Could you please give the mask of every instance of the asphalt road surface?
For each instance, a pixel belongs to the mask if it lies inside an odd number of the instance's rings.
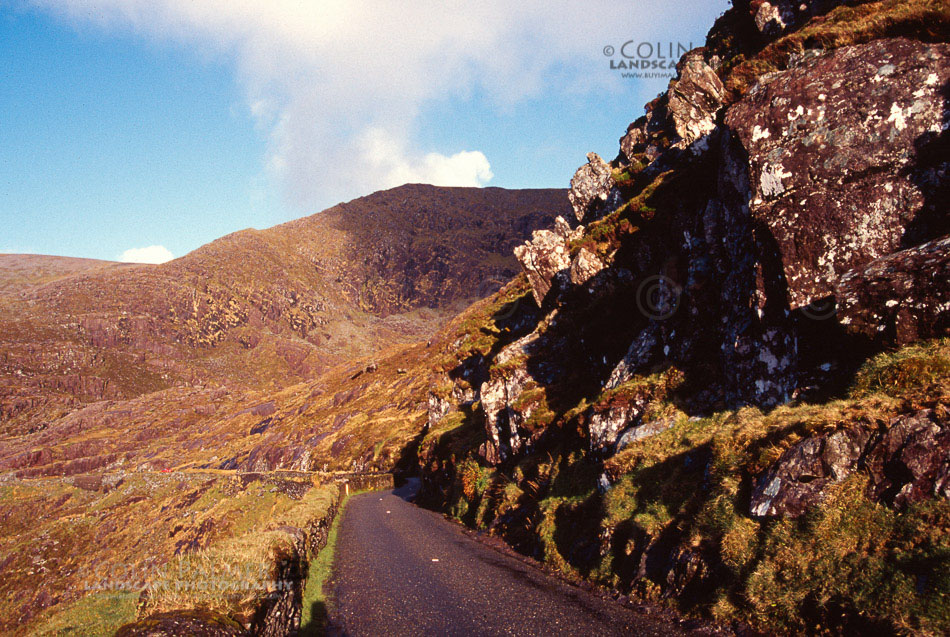
[[[333,600],[329,618],[330,634],[358,636],[429,635],[684,635],[677,626],[639,614],[635,611],[572,586],[543,572],[537,567],[487,546],[435,512],[422,509],[403,499],[410,491],[364,493],[350,499],[342,519],[332,580]]]

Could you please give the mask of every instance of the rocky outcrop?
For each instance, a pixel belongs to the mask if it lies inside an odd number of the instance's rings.
[[[532,239],[524,244],[515,248],[514,253],[527,277],[532,289],[532,293],[538,306],[542,306],[546,297],[555,284],[555,278],[559,276],[568,277],[567,272],[572,264],[570,254],[569,241],[577,235],[563,217],[557,217],[553,230],[537,230],[532,233]]]
[[[837,319],[851,332],[880,345],[903,345],[920,339],[937,337],[950,332],[950,265],[950,237],[943,238],[883,257],[845,274],[834,287],[837,301]]]
[[[515,254],[527,276],[532,288],[532,293],[538,305],[542,305],[546,296],[551,289],[554,278],[561,272],[570,267],[569,251],[563,237],[552,231],[541,230],[535,232],[531,241],[525,245],[515,248]]]
[[[769,75],[724,114],[724,126],[711,133],[719,176],[704,201],[692,203],[684,193],[666,202],[666,212],[644,224],[627,249],[637,256],[632,272],[642,280],[639,308],[650,321],[636,337],[604,386],[610,388],[665,359],[682,366],[717,358],[718,380],[729,403],[779,404],[790,399],[804,374],[802,351],[823,346],[805,341],[804,323],[832,319],[835,309],[811,307],[861,284],[860,269],[879,258],[945,233],[946,216],[937,203],[947,183],[947,156],[935,152],[947,118],[942,90],[950,79],[950,47],[891,39],[801,57],[790,69]],[[921,324],[920,336],[946,333],[942,320],[945,277],[934,277],[919,308],[905,310],[908,339]],[[865,316],[891,317],[894,298],[875,299],[868,291],[850,293]],[[939,267],[939,246],[921,249],[930,257],[907,253],[904,268],[909,272],[919,260],[920,278],[928,267]],[[689,160],[666,155],[653,163],[686,171]],[[884,265],[895,288],[915,277]],[[640,137],[647,139],[654,116],[648,116]],[[675,214],[677,207],[694,206],[691,213]],[[662,98],[652,109],[665,108]]]
[[[611,365],[600,380],[602,390],[611,390],[660,366],[675,365],[694,383],[688,407],[699,410],[749,403],[766,407],[788,402],[805,383],[821,383],[835,354],[834,327],[840,324],[873,335],[879,345],[947,333],[946,242],[918,245],[946,227],[946,216],[938,202],[947,182],[946,156],[936,152],[947,116],[941,91],[950,79],[950,46],[887,38],[862,45],[802,55],[786,70],[769,75],[724,113],[723,84],[697,51],[686,55],[668,92],[649,107],[648,116],[631,125],[622,143],[617,166],[639,176],[611,188],[606,179],[608,166],[594,156],[575,180],[572,201],[581,202],[585,221],[591,204],[622,195],[630,204],[618,212],[637,228],[598,253],[589,247],[590,233],[559,220],[553,230],[539,231],[515,252],[542,312],[552,312],[531,335],[509,345],[488,365],[497,370],[479,391],[488,437],[480,455],[492,465],[524,452],[540,433],[525,425],[539,414],[536,395],[571,375],[570,367]],[[649,400],[590,413],[587,430],[589,449],[599,455],[614,453],[618,436],[637,425]],[[583,338],[583,325],[594,321],[592,299],[617,307],[627,302],[633,288],[636,311],[628,315],[629,340]],[[598,238],[616,236],[617,223],[608,217],[596,223]],[[839,295],[840,315],[835,320],[834,297]],[[577,328],[549,329],[557,321]]]
[[[486,462],[493,465],[501,463],[513,455],[523,453],[526,443],[520,426],[531,416],[532,406],[528,405],[522,408],[517,408],[516,403],[532,380],[527,371],[522,367],[516,367],[509,372],[498,376],[482,385],[480,394],[485,416],[485,428],[489,438],[478,452]]]
[[[759,32],[768,39],[773,39],[801,26],[811,17],[823,14],[835,7],[845,3],[845,0],[767,0],[759,2],[750,2],[750,9],[752,13],[755,25]]]
[[[950,414],[946,405],[939,405],[936,409],[919,411],[895,419],[876,445],[869,449],[864,464],[872,478],[871,497],[899,508],[932,497],[950,498]]]
[[[590,451],[596,457],[603,457],[618,453],[632,443],[661,433],[671,428],[676,422],[675,418],[664,418],[643,422],[643,416],[653,397],[644,396],[621,404],[611,405],[605,409],[591,409],[588,415],[588,434]]]
[[[677,66],[680,70],[678,79],[668,91],[668,108],[673,130],[688,145],[716,130],[716,114],[724,103],[724,87],[716,72],[704,61],[701,49],[686,54]]]
[[[504,347],[495,358],[487,380],[480,387],[479,395],[487,440],[479,450],[479,455],[489,464],[498,464],[513,456],[523,454],[533,441],[532,432],[525,427],[539,403],[535,400],[531,400],[529,392],[538,393],[540,384],[551,379],[542,377],[537,370],[529,371],[527,360],[545,347],[546,343],[541,328],[534,331]],[[550,325],[558,319],[555,311],[545,319],[545,325]]]
[[[881,432],[869,426],[851,426],[826,435],[807,438],[786,451],[773,467],[756,479],[750,503],[750,514],[759,517],[797,517],[822,500],[829,485],[842,481],[859,469],[865,470],[870,478],[870,497],[899,508],[929,497],[950,497],[950,413],[944,404],[934,409],[927,409],[892,419]]]
[[[770,471],[757,479],[750,505],[750,514],[754,516],[777,516],[796,517],[805,512],[807,506],[820,501],[828,485],[843,480],[854,472],[871,436],[869,431],[861,429],[839,431],[827,437],[815,437],[804,440],[787,451]]]
[[[768,35],[778,35],[785,31],[794,18],[793,9],[788,2],[777,2],[774,4],[765,0],[759,6],[754,16],[756,28],[762,33]]]
[[[620,141],[620,154],[618,158],[621,164],[641,169],[666,154],[672,162],[681,150],[688,149],[694,154],[700,154],[709,149],[705,137],[716,130],[718,114],[724,103],[725,89],[716,71],[706,62],[703,49],[696,49],[684,55],[677,66],[678,76],[671,83],[668,91],[646,107],[646,115],[632,123]],[[669,162],[658,162],[653,170],[669,169]]]
[[[430,389],[427,400],[427,412],[426,431],[432,429],[450,413],[466,407],[470,407],[481,398],[480,393],[481,386],[489,378],[484,357],[478,354],[474,354],[466,359],[449,373],[440,373],[430,381]]]
[[[571,262],[569,270],[569,276],[570,282],[574,285],[583,285],[607,266],[598,256],[587,249],[582,247],[577,253]]]
[[[588,420],[588,438],[591,452],[601,454],[608,450],[612,450],[614,444],[622,432],[628,428],[637,429],[636,425],[640,420],[650,401],[649,397],[645,396],[609,406],[605,409],[600,410],[592,408]]]
[[[426,426],[429,430],[436,425],[439,421],[446,416],[454,405],[445,397],[430,393],[427,400],[427,421]]]
[[[950,79],[950,46],[893,39],[802,57],[792,69],[762,78],[749,95],[730,109],[724,121],[740,143],[733,151],[736,161],[745,161],[750,187],[749,214],[763,235],[767,235],[772,253],[761,255],[780,264],[778,273],[787,289],[789,308],[794,309],[834,293],[833,285],[847,271],[906,246],[911,238],[933,238],[928,223],[935,225],[916,171],[912,170],[919,157],[918,146],[943,127],[947,118],[944,89]],[[932,169],[946,170],[945,157]]]
[[[621,145],[620,166],[650,182],[648,199],[635,195],[634,179],[619,186],[608,183],[609,167],[594,155],[573,181],[572,199],[581,219],[591,221],[590,210],[612,210],[606,200],[621,195],[638,207],[620,211],[637,229],[608,249],[608,259],[581,242],[590,234],[559,219],[554,229],[538,231],[515,251],[545,317],[532,334],[512,342],[483,364],[493,370],[477,391],[487,436],[479,455],[492,466],[527,452],[544,433],[537,428],[546,393],[593,360],[587,376],[609,363],[600,381],[602,390],[613,390],[659,366],[674,365],[694,384],[687,407],[698,410],[750,403],[767,407],[789,401],[804,383],[821,382],[836,344],[826,344],[835,321],[833,297],[840,296],[840,324],[874,335],[879,343],[900,343],[946,333],[946,247],[943,241],[914,248],[945,226],[935,195],[946,187],[946,157],[932,151],[946,120],[941,88],[950,80],[950,49],[945,45],[890,39],[799,57],[789,69],[769,75],[724,113],[723,84],[697,50],[681,60],[679,77],[641,120],[631,125]],[[586,423],[589,451],[602,458],[616,452],[621,435],[633,440],[652,397],[590,409]],[[628,301],[632,288],[636,311],[627,317],[633,332],[620,356],[615,351],[621,331],[608,340],[582,336],[596,298],[615,308]],[[815,465],[836,467],[845,460],[815,459],[833,448],[801,448],[796,471],[816,472]],[[788,494],[790,511],[839,474],[832,471]],[[597,222],[599,236],[611,236],[610,218]],[[667,185],[667,174],[682,174],[678,185]],[[830,312],[814,305],[830,298]]]
[[[620,146],[620,158],[626,165],[630,165],[637,161],[638,155],[645,154],[647,146],[646,143],[648,138],[644,130],[643,124],[644,119],[642,118],[630,124],[624,136],[620,138],[619,142]],[[655,159],[655,153],[649,160]]]
[[[615,451],[619,452],[632,443],[661,433],[673,427],[676,423],[676,419],[672,417],[667,418],[661,418],[637,425],[625,430],[616,441],[615,447]]]
[[[613,185],[610,166],[594,152],[587,154],[588,163],[578,168],[570,183],[571,187],[568,196],[578,222],[585,223],[597,218],[607,200]]]

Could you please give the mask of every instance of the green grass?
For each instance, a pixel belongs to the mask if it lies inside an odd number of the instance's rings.
[[[98,637],[112,635],[122,625],[134,620],[139,593],[130,591],[121,591],[95,594],[84,597],[63,608],[57,608],[55,612],[41,622],[42,626],[30,633],[38,637],[69,636]]]
[[[930,390],[935,386],[950,387],[950,339],[938,339],[913,345],[894,352],[880,355],[867,362],[856,375],[851,395],[857,398],[869,396],[878,393],[889,395],[905,394],[922,390]]]
[[[335,518],[330,528],[326,545],[310,563],[307,581],[303,594],[303,603],[301,619],[301,629],[299,634],[303,637],[318,636],[325,634],[327,626],[327,616],[329,609],[329,597],[327,585],[332,573],[333,566],[339,529],[348,500],[357,493],[354,492],[344,498],[340,505]]]
[[[868,497],[869,475],[859,470],[840,483],[826,487],[824,500],[797,519],[758,520],[749,515],[749,490],[755,477],[768,469],[788,448],[808,437],[825,435],[847,426],[883,427],[894,417],[937,401],[947,403],[950,384],[950,339],[936,339],[872,357],[857,371],[851,389],[838,399],[820,403],[791,403],[766,412],[753,407],[724,411],[694,421],[679,413],[672,429],[635,442],[602,464],[587,457],[584,448],[566,443],[523,458],[514,467],[482,467],[472,443],[445,445],[432,454],[455,471],[441,508],[465,524],[488,529],[569,576],[585,578],[643,599],[670,605],[682,612],[727,622],[741,620],[773,633],[945,634],[950,617],[950,502],[935,498],[898,511]],[[680,375],[672,370],[665,374],[638,378],[588,400],[600,408],[652,393],[655,411],[671,408],[665,394],[679,388]],[[705,579],[679,584],[665,572],[641,573],[645,551],[655,541],[661,550],[703,555]],[[594,486],[602,470],[610,476],[614,486],[603,495]],[[568,411],[568,425],[585,412],[589,402],[581,400],[577,409]]]

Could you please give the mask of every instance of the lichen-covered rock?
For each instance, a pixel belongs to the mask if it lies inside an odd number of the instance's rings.
[[[490,464],[497,464],[522,451],[525,443],[523,432],[519,427],[530,415],[531,405],[518,409],[517,401],[528,387],[535,384],[535,380],[526,368],[526,358],[539,347],[540,334],[536,330],[502,349],[495,359],[495,367],[489,378],[480,386],[479,395],[485,418],[486,441],[479,450],[479,455]]]
[[[696,155],[709,149],[703,138],[715,131],[717,124],[716,119],[723,104],[725,89],[717,73],[705,60],[702,49],[696,49],[684,55],[677,66],[678,75],[666,93],[647,106],[647,114],[629,125],[626,134],[620,140],[620,153],[619,162],[624,165],[640,164],[637,169],[652,163],[669,150],[672,157],[688,148]],[[613,203],[605,197],[607,211],[615,209],[620,202]],[[668,165],[664,165],[660,170],[669,169]]]
[[[708,160],[718,173],[715,185],[696,183],[664,202],[661,213],[644,222],[624,248],[634,258],[616,263],[630,268],[640,283],[636,302],[648,323],[634,337],[603,386],[609,389],[665,360],[682,367],[705,364],[719,386],[718,397],[728,404],[776,405],[791,399],[803,380],[817,373],[802,367],[803,356],[820,348],[821,330],[812,325],[822,319],[834,326],[834,302],[826,313],[809,306],[839,295],[843,319],[881,336],[877,341],[901,343],[946,332],[946,293],[939,244],[882,262],[882,270],[863,271],[872,261],[950,233],[945,207],[950,161],[945,151],[947,116],[942,90],[950,79],[950,46],[889,38],[829,52],[804,54],[790,69],[766,76],[746,97],[729,107],[720,126],[704,137],[711,151],[700,158],[671,149],[644,170],[685,171]],[[652,138],[668,132],[678,87],[691,84],[687,55],[680,78],[642,121],[628,130],[629,153],[644,153]],[[926,286],[922,294],[883,298],[889,286],[898,294],[909,286]],[[925,283],[922,279],[929,267],[935,275]],[[693,191],[706,195],[691,201]],[[902,336],[887,336],[898,328]]]
[[[485,413],[485,427],[488,439],[480,450],[480,454],[488,464],[498,464],[523,451],[524,441],[519,430],[519,425],[530,416],[530,407],[526,410],[518,410],[514,406],[517,399],[531,381],[531,377],[523,367],[517,367],[509,373],[495,378],[483,384],[480,392],[482,405]]]
[[[478,394],[483,415],[487,441],[479,450],[479,455],[490,464],[497,464],[515,456],[529,452],[544,433],[544,428],[533,421],[532,416],[544,407],[546,390],[561,381],[568,368],[563,363],[566,358],[558,352],[567,344],[563,338],[552,335],[559,321],[559,312],[555,309],[539,323],[533,331],[502,348],[495,358],[487,380],[481,386]]]
[[[777,35],[785,31],[788,23],[793,17],[786,3],[777,2],[774,4],[765,0],[759,6],[755,13],[754,17],[755,25],[760,32],[767,35]]]
[[[647,136],[642,125],[646,121],[642,118],[629,125],[626,133],[620,140],[620,150],[622,157],[628,164],[632,162],[637,155],[645,151],[646,147]]]
[[[934,237],[926,226],[938,225],[921,171],[946,170],[946,157],[933,158],[937,165],[923,168],[919,165],[924,149],[947,124],[944,88],[950,80],[950,46],[891,38],[804,57],[791,69],[764,77],[748,96],[730,108],[724,121],[739,139],[749,167],[751,216],[763,235],[766,231],[793,310],[832,294],[835,282],[846,272],[901,248],[912,233],[924,240]]]
[[[944,404],[932,409],[926,409],[892,419],[881,431],[863,424],[856,424],[827,435],[809,437],[786,451],[775,464],[755,481],[750,504],[750,514],[759,517],[797,517],[822,500],[829,485],[843,480],[860,468],[870,476],[870,497],[899,508],[929,497],[950,497],[950,413]]]
[[[430,429],[437,425],[449,412],[453,405],[447,398],[430,392],[427,399],[427,427]]]
[[[716,127],[716,114],[723,103],[724,95],[724,87],[716,72],[704,61],[701,50],[694,50],[684,56],[679,65],[681,75],[668,91],[668,108],[676,134],[688,145],[713,131]]]
[[[865,464],[872,478],[871,496],[899,508],[930,497],[950,497],[950,413],[943,404],[934,409],[923,410],[894,419],[881,439],[868,452]]]
[[[570,183],[571,187],[568,196],[576,217],[579,222],[585,223],[597,218],[607,199],[613,185],[610,166],[594,152],[587,154],[588,162],[577,170]]]
[[[943,87],[950,79],[950,46],[887,38],[833,51],[804,53],[786,70],[771,74],[723,114],[724,90],[711,66],[695,51],[681,60],[679,77],[623,137],[618,164],[637,177],[612,188],[607,164],[594,155],[575,178],[572,200],[579,218],[590,221],[589,211],[610,209],[612,192],[632,199],[621,216],[599,222],[597,240],[611,249],[609,262],[587,247],[569,250],[578,233],[560,218],[552,230],[540,231],[516,252],[544,318],[532,334],[501,349],[478,393],[488,438],[479,455],[493,465],[529,451],[551,421],[536,396],[560,396],[574,388],[558,384],[582,366],[602,391],[616,389],[629,380],[671,367],[682,370],[690,386],[687,410],[700,411],[749,404],[767,407],[785,403],[815,381],[838,353],[830,340],[841,336],[833,311],[818,317],[809,304],[838,294],[841,321],[875,331],[889,320],[902,335],[891,340],[900,343],[946,331],[945,244],[919,245],[948,232],[942,194],[948,188]],[[794,448],[769,478],[758,485],[752,509],[758,516],[797,514],[860,464],[873,430],[850,430]],[[590,452],[603,457],[637,438],[663,429],[671,423],[640,423],[651,397],[590,407],[584,419]],[[609,339],[583,328],[622,307],[624,321],[607,320]],[[550,331],[558,312],[570,328]],[[899,292],[926,285],[922,298]],[[688,152],[701,139],[706,152]]]
[[[883,345],[902,345],[924,338],[932,338],[950,334],[950,235],[916,247],[891,254],[845,274],[835,287],[838,320],[852,332]]]
[[[820,501],[827,485],[843,480],[855,470],[871,435],[865,428],[843,429],[827,437],[811,437],[797,444],[784,453],[775,466],[757,480],[753,490],[749,512],[756,517],[775,516],[796,517],[804,513],[808,506]]]
[[[703,586],[711,575],[708,557],[703,555],[700,549],[696,547],[678,547],[670,556],[666,569],[665,582],[669,591],[676,595],[682,595],[692,589]]]
[[[615,446],[615,452],[618,453],[626,447],[634,442],[659,434],[673,427],[676,422],[676,418],[671,417],[667,418],[662,418],[637,425],[626,430],[617,438]]]
[[[595,275],[606,267],[602,260],[595,254],[585,248],[581,248],[571,263],[569,271],[569,277],[572,284],[577,285],[582,285],[595,276]]]
[[[633,378],[637,371],[648,368],[660,354],[661,347],[664,341],[661,326],[656,324],[651,324],[642,330],[629,345],[626,353],[616,365],[604,385],[604,389],[612,389]]]
[[[568,241],[573,235],[570,227],[562,217],[557,217],[553,230],[542,229],[533,232],[531,240],[515,248],[514,253],[527,277],[537,304],[541,306],[552,287],[555,277],[564,272],[565,280],[571,264],[570,251]]]
[[[640,420],[649,402],[649,398],[644,396],[619,404],[610,405],[605,409],[591,409],[588,419],[588,436],[590,451],[597,453],[603,453],[611,449],[622,431],[637,424]]]
[[[823,14],[835,7],[845,3],[845,0],[767,0],[758,3],[750,2],[754,21],[756,27],[761,34],[769,39],[773,39],[799,27],[813,16]]]

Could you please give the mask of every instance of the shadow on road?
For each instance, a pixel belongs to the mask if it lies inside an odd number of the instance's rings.
[[[323,637],[329,633],[329,626],[328,615],[326,605],[322,602],[313,602],[311,608],[310,621],[302,625],[298,633],[299,637]]]
[[[417,477],[407,478],[406,483],[399,487],[393,490],[393,494],[408,502],[413,502],[415,499],[421,487],[421,480]]]

